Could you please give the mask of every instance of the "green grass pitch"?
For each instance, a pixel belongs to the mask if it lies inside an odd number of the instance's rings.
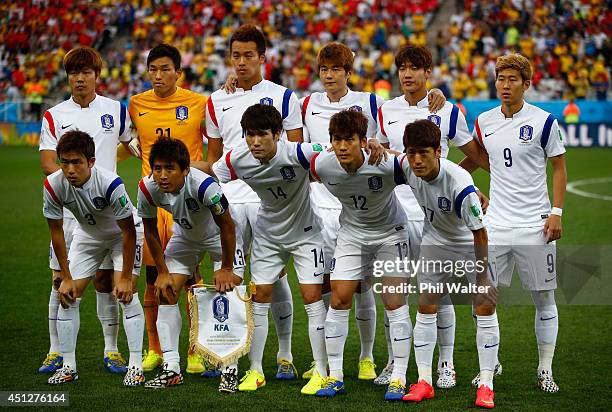
[[[469,384],[478,367],[474,338],[475,330],[468,306],[457,306],[457,333],[455,349],[455,362],[459,386],[450,390],[437,390],[435,399],[418,405],[386,404],[383,400],[385,388],[356,380],[359,342],[353,320],[345,354],[345,382],[349,394],[330,400],[300,396],[301,381],[282,383],[274,381],[276,342],[272,321],[263,365],[269,379],[266,387],[252,394],[221,395],[217,391],[218,381],[187,375],[183,386],[166,390],[127,389],[122,386],[122,376],[107,374],[102,363],[103,343],[100,326],[95,313],[95,295],[91,286],[84,297],[81,307],[81,325],[77,348],[80,380],[61,388],[46,385],[47,376],[35,373],[48,348],[47,305],[50,288],[50,275],[47,263],[49,237],[41,205],[42,176],[36,148],[4,147],[0,148],[0,166],[3,198],[0,204],[0,232],[4,234],[0,247],[0,271],[2,290],[0,317],[2,344],[0,390],[69,390],[70,406],[77,409],[138,410],[273,410],[437,410],[441,411],[473,409],[475,391]],[[610,328],[611,306],[560,306],[560,329],[554,365],[555,377],[562,390],[556,395],[543,394],[535,386],[537,351],[533,327],[533,306],[514,306],[498,307],[502,340],[500,358],[504,367],[503,375],[495,381],[497,410],[609,410],[610,394],[612,390]],[[598,245],[611,244],[612,205],[609,201],[581,197],[567,193],[564,218],[564,237],[559,244]],[[611,176],[612,151],[605,149],[569,149],[568,168],[570,181]],[[294,361],[301,374],[311,360],[306,325],[306,315],[301,305],[294,276],[289,274],[295,293],[295,316],[293,338]],[[132,159],[120,165],[119,170],[134,200],[140,169],[137,161]],[[375,358],[380,372],[387,358],[382,320],[383,310],[379,303]],[[484,193],[489,192],[486,174],[477,172],[475,181]],[[584,190],[605,195],[612,194],[611,185],[598,185]],[[185,315],[181,339],[181,353],[184,361],[188,337]],[[416,382],[416,366],[412,354],[408,372],[408,381]],[[122,352],[127,354],[127,345],[121,329],[119,345]],[[206,266],[201,272],[210,280],[210,269]],[[248,365],[244,358],[240,364],[242,372]],[[413,320],[417,309],[411,304],[411,313]],[[144,286],[144,277],[140,282],[141,296]]]

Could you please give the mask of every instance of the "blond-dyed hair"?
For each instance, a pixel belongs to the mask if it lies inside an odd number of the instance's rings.
[[[497,58],[495,69],[496,79],[501,71],[508,69],[513,69],[518,71],[523,81],[532,80],[532,68],[529,60],[525,57],[517,53],[501,56]]]

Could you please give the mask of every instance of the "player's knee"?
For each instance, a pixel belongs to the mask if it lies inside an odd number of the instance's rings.
[[[438,310],[438,306],[434,304],[422,304],[420,303],[418,307],[418,312],[424,314],[436,314]]]
[[[391,311],[396,310],[406,305],[404,304],[406,303],[384,303],[384,306],[386,310]],[[435,313],[435,310],[434,312],[431,313]]]
[[[253,300],[254,302],[263,303],[271,303],[272,298],[273,286],[274,285],[257,285],[255,294],[253,296]]]
[[[146,271],[145,269],[146,275],[146,283],[149,285],[154,285],[157,278],[157,274],[158,274],[157,270],[155,266],[146,266]]]
[[[494,314],[496,309],[496,305],[489,305],[484,304],[480,305],[476,305],[474,310],[476,315],[479,316],[489,316]]]
[[[316,302],[317,302],[322,299],[321,295],[321,291],[319,287],[318,289],[312,288],[310,288],[306,290],[302,290],[302,295],[304,304],[310,304]]]
[[[344,310],[351,309],[352,303],[352,296],[349,296],[336,293],[332,293],[330,304],[333,309],[342,310]]]

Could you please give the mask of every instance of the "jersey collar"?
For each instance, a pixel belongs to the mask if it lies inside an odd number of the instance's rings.
[[[428,90],[426,95],[424,98],[417,102],[416,106],[412,106],[406,99],[404,95],[401,96],[401,99],[405,102],[406,106],[411,107],[424,108],[428,108],[429,104],[428,100],[429,90]]]
[[[263,79],[258,83],[253,85],[250,91],[254,92],[261,91],[265,86],[265,79],[261,78]],[[241,88],[236,88],[236,91],[239,91],[243,93],[249,92]]]
[[[96,93],[93,100],[90,102],[88,107],[84,108],[83,108],[77,103],[75,101],[72,96],[69,99],[70,103],[72,104],[74,108],[78,108],[80,110],[85,110],[96,107],[99,101],[100,101],[99,97],[100,96]]]
[[[500,104],[499,108],[498,113],[501,118],[502,119],[507,120],[511,120],[520,118],[526,115],[528,110],[527,108],[529,104],[525,101],[524,100],[522,108],[517,112],[510,118],[506,118],[505,114],[502,111],[502,107]]]
[[[326,102],[329,104],[336,104],[341,105],[344,101],[349,99],[351,97],[349,97],[353,92],[347,86],[347,93],[343,96],[340,98],[338,102],[331,102],[326,92],[323,93],[325,97]]]

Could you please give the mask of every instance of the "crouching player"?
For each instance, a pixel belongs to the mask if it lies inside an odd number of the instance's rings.
[[[146,240],[158,272],[155,283],[156,293],[160,303],[156,324],[163,354],[164,366],[155,378],[146,382],[144,387],[161,388],[183,384],[183,378],[180,367],[179,340],[182,323],[180,310],[177,303],[180,291],[195,271],[205,252],[209,252],[213,260],[222,262],[221,269],[214,271],[214,281],[217,291],[228,292],[242,280],[232,272],[235,249],[235,239],[234,224],[228,210],[228,203],[218,183],[209,175],[189,166],[190,160],[188,149],[181,140],[170,138],[160,138],[152,145],[149,157],[152,174],[142,179],[139,184],[138,195],[138,211],[143,220]],[[158,206],[171,213],[174,221],[173,232],[164,254],[157,228],[157,210]]]
[[[240,179],[250,186],[257,194],[261,200],[255,227],[251,256],[252,281],[257,285],[257,291],[253,298],[253,308],[255,325],[249,357],[251,364],[239,387],[239,391],[255,391],[266,384],[262,363],[264,349],[268,332],[268,318],[274,285],[284,267],[292,256],[298,278],[308,320],[308,331],[315,367],[315,371],[307,384],[301,389],[302,394],[315,395],[327,373],[324,334],[325,308],[321,293],[325,261],[323,252],[320,219],[310,205],[309,175],[310,161],[323,148],[317,144],[302,144],[279,139],[283,128],[281,114],[273,106],[257,104],[248,108],[242,116],[241,125],[245,133],[246,144],[238,145],[213,165],[213,171],[223,183]]]
[[[500,339],[495,300],[496,295],[494,265],[488,264],[488,245],[487,232],[482,222],[483,213],[470,174],[458,165],[441,157],[440,129],[428,120],[419,120],[406,126],[404,134],[405,157],[400,157],[400,164],[404,171],[406,179],[426,216],[419,260],[422,265],[417,273],[420,295],[414,330],[414,348],[419,377],[417,384],[411,385],[409,393],[403,397],[404,401],[418,402],[434,397],[432,382],[432,361],[437,335],[437,312],[442,294],[446,293],[450,274],[435,268],[437,263],[453,261],[464,268],[469,282],[479,287],[473,298],[477,320],[476,342],[480,366],[480,385],[477,391],[476,405],[487,408],[494,408],[493,377]]]
[[[75,355],[76,342],[80,324],[79,308],[82,294],[105,257],[110,254],[114,269],[114,294],[122,306],[124,325],[130,353],[128,369],[124,379],[124,386],[135,386],[144,382],[141,357],[144,327],[143,310],[135,289],[136,277],[132,275],[136,246],[136,233],[131,203],[121,179],[114,173],[95,166],[95,143],[87,133],[79,131],[70,131],[63,135],[56,149],[61,169],[48,176],[44,184],[44,215],[47,219],[51,234],[52,243],[61,268],[60,303],[57,326],[61,352],[63,356],[63,367],[47,380],[51,384],[61,384],[78,379]],[[67,256],[62,221],[64,207],[73,213],[78,223],[69,256]]]
[[[406,216],[394,192],[396,186],[404,183],[403,173],[395,157],[384,160],[377,166],[368,164],[369,157],[364,150],[367,140],[368,121],[361,112],[346,110],[335,114],[330,120],[329,131],[333,152],[326,152],[314,158],[311,163],[311,175],[322,184],[342,203],[342,211],[339,218],[340,226],[330,277],[332,290],[331,303],[325,322],[325,338],[330,374],[317,396],[331,397],[344,392],[343,373],[343,352],[348,333],[348,320],[353,296],[360,282],[372,275],[375,265],[409,258],[409,238],[406,227]],[[412,335],[412,326],[406,301],[405,293],[395,293],[391,287],[403,289],[408,274],[393,270],[383,274],[382,297],[389,320],[394,362],[394,366],[389,386],[385,398],[389,400],[401,400],[405,390],[405,382]]]

